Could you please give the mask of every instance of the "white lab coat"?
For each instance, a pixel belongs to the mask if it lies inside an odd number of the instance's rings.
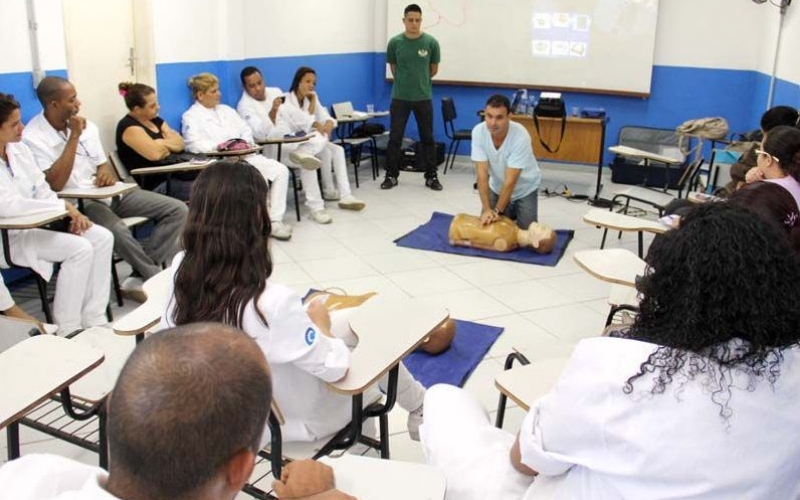
[[[53,311],[56,321],[64,332],[70,332],[80,327],[96,326],[105,323],[105,309],[108,302],[113,237],[108,230],[95,224],[81,236],[41,229],[28,229],[9,232],[11,256],[14,264],[31,268],[44,279],[49,281],[53,271],[53,262],[62,262],[60,277],[57,282]],[[10,166],[5,164],[0,172],[0,217],[11,217],[65,209],[65,202],[57,198],[39,169],[30,150],[25,143],[8,143],[6,149]],[[0,262],[6,266],[5,257],[0,257]]]
[[[26,126],[23,133],[23,140],[33,153],[36,163],[41,171],[47,171],[60,157],[66,145],[70,134],[69,129],[64,133],[57,131],[46,119],[43,113],[38,113]],[[107,158],[100,140],[97,126],[92,121],[87,121],[86,127],[81,134],[71,174],[64,188],[89,188],[94,186],[93,178],[96,173],[98,166],[107,162]]]
[[[289,131],[279,129],[269,116],[273,101],[284,94],[280,88],[272,87],[266,87],[266,101],[259,101],[250,96],[246,91],[243,91],[237,106],[237,111],[239,114],[250,127],[256,140],[262,140],[268,138],[283,137]]]
[[[217,145],[233,138],[241,138],[251,144],[255,143],[253,134],[249,126],[237,113],[234,109],[226,105],[218,105],[213,108],[207,108],[196,101],[182,116],[182,133],[187,151],[194,153],[205,153],[217,151]],[[281,221],[285,213],[289,174],[285,165],[258,154],[250,154],[243,159],[255,167],[270,183],[269,200],[270,220],[275,221]]]
[[[800,498],[800,434],[800,349],[786,349],[774,387],[767,380],[749,380],[747,375],[734,373],[730,404],[731,416],[727,421],[720,417],[720,408],[712,399],[713,386],[706,386],[703,373],[690,382],[678,373],[664,394],[651,394],[653,377],[649,374],[635,381],[632,395],[622,392],[627,379],[638,372],[640,364],[658,347],[653,344],[625,339],[604,337],[581,340],[553,389],[534,403],[519,429],[522,462],[540,473],[526,491],[512,481],[497,481],[497,467],[511,468],[508,453],[514,435],[497,436],[486,417],[483,422],[466,426],[465,422],[481,422],[463,401],[471,396],[461,391],[430,389],[426,403],[422,438],[430,463],[443,467],[448,480],[448,500],[480,498],[538,499],[691,499],[696,500]],[[471,494],[481,483],[496,489],[481,496]],[[501,453],[489,454],[500,440],[505,443]],[[452,441],[453,434],[461,437],[457,442]]]
[[[302,131],[308,133],[313,132],[315,136],[302,146],[308,149],[303,151],[318,157],[322,164],[320,168],[323,188],[327,191],[332,191],[337,188],[342,198],[352,195],[348,175],[344,151],[341,146],[330,141],[328,137],[313,130],[312,126],[315,121],[321,124],[332,121],[335,129],[338,121],[334,120],[321,102],[318,95],[314,113],[307,112],[310,106],[308,99],[304,99],[303,104],[299,103],[297,97],[294,92],[289,92],[285,104],[280,107],[277,116],[277,126],[289,129],[290,133],[294,133]]]
[[[13,298],[4,283],[2,275],[0,275],[0,311],[5,311],[9,309],[15,305]]]
[[[108,473],[99,467],[91,466],[60,456],[45,454],[30,454],[7,463],[0,468],[0,486],[3,498],[18,500],[123,500],[108,493],[104,488],[108,478]]]

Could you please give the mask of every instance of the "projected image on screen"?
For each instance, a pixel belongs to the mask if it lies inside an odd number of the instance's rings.
[[[551,13],[533,11],[532,19],[532,53],[534,57],[578,59],[587,57],[589,49],[590,38],[591,18],[588,14],[559,12]]]

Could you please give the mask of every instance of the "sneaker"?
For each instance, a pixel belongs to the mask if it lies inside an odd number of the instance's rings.
[[[309,154],[296,151],[292,151],[289,155],[290,161],[295,164],[306,170],[315,170],[319,169],[321,165],[321,161],[316,157]]]
[[[365,208],[366,205],[363,201],[359,200],[352,195],[348,195],[340,200],[338,204],[339,208],[349,210],[359,211]]]
[[[432,176],[434,177],[427,178],[425,181],[425,185],[431,189],[437,191],[441,191],[443,188],[442,184],[439,181],[437,176]]]
[[[328,201],[339,201],[340,199],[340,194],[337,188],[332,190],[323,190],[322,197],[323,195],[323,200]]]
[[[387,175],[382,183],[381,182],[380,188],[383,189],[390,189],[398,185],[398,181],[397,177],[393,177]]]
[[[328,224],[332,222],[332,218],[330,214],[324,208],[319,210],[313,211],[308,215],[312,220],[320,224]]]
[[[416,441],[420,441],[419,429],[423,422],[423,406],[420,406],[418,409],[411,412],[409,414],[407,422],[407,427],[409,434],[411,440]]]
[[[121,283],[120,288],[123,296],[139,303],[143,303],[146,301],[147,297],[143,289],[143,282],[142,278],[136,277],[128,277]]]
[[[272,221],[271,237],[276,239],[284,241],[288,241],[292,235],[292,228],[291,226],[280,221]]]

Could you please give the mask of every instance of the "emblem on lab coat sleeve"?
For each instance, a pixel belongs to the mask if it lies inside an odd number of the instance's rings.
[[[305,340],[306,344],[310,346],[311,345],[313,344],[315,340],[317,335],[315,330],[310,327],[306,330],[305,335]]]

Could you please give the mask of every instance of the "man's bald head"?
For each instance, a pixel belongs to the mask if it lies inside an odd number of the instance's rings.
[[[37,97],[43,108],[47,108],[48,103],[59,100],[61,96],[62,91],[69,87],[72,87],[71,83],[66,79],[56,76],[48,76],[43,79],[37,87],[36,91]]]
[[[220,324],[199,322],[156,333],[137,347],[123,368],[109,403],[108,435],[110,452],[110,481],[122,480],[154,498],[185,498],[206,486],[235,454],[244,450],[257,452],[271,403],[271,379],[263,353],[254,341],[240,330]]]

